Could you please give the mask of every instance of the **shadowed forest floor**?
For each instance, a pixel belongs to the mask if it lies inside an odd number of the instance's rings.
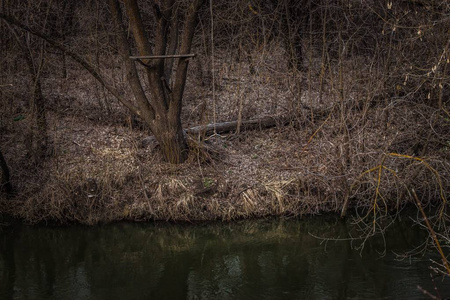
[[[0,211],[22,218],[31,223],[52,221],[91,224],[124,220],[206,221],[276,216],[297,216],[330,212],[340,213],[347,199],[350,207],[366,212],[369,222],[383,212],[399,210],[415,200],[407,193],[412,187],[418,192],[424,204],[445,205],[450,185],[449,142],[450,123],[447,116],[434,108],[414,103],[402,97],[389,99],[389,106],[374,97],[366,100],[363,83],[347,87],[345,103],[335,95],[332,80],[320,90],[319,83],[310,78],[287,72],[280,53],[279,63],[262,58],[255,62],[257,73],[251,73],[248,64],[232,65],[217,63],[217,76],[214,99],[211,84],[201,85],[212,78],[198,72],[201,66],[193,61],[184,99],[183,122],[185,128],[197,125],[236,120],[240,112],[243,120],[272,116],[293,115],[290,124],[267,129],[208,136],[189,135],[190,154],[187,162],[176,166],[165,163],[158,147],[142,146],[142,140],[150,134],[143,124],[130,115],[82,71],[71,72],[66,80],[47,76],[43,80],[44,94],[47,100],[47,116],[49,137],[52,143],[51,152],[40,166],[29,165],[22,133],[28,125],[24,105],[16,105],[26,98],[26,76],[19,74],[15,77],[11,103],[3,105],[8,112],[2,120],[3,132],[1,136],[2,149],[11,169],[11,180],[17,192],[12,198],[1,196]],[[357,63],[356,59],[349,62],[348,81],[354,76],[350,67]],[[110,69],[112,78],[122,76],[116,69]]]

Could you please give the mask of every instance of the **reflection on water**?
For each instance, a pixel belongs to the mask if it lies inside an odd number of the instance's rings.
[[[346,224],[334,220],[310,219],[297,220],[249,221],[231,224],[214,224],[195,226],[149,224],[119,224],[95,227],[52,228],[17,226],[0,230],[0,299],[423,299],[424,295],[417,288],[417,284],[434,293],[434,285],[438,288],[442,298],[450,296],[450,281],[442,282],[440,278],[430,279],[430,258],[439,259],[433,252],[399,261],[393,252],[400,253],[410,250],[424,241],[427,233],[405,221],[396,223],[384,236],[368,240],[362,252],[354,250],[355,241],[330,241],[326,243],[312,236],[335,237],[348,237],[349,232]],[[387,254],[382,258],[379,253],[385,250]]]

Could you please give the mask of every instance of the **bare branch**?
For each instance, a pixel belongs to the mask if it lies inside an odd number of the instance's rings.
[[[62,51],[72,58],[82,66],[96,79],[113,95],[122,103],[133,112],[140,116],[140,112],[136,106],[132,103],[121,96],[118,90],[109,83],[105,79],[92,65],[79,55],[74,52],[70,50],[63,44],[49,37],[43,33],[24,24],[13,17],[0,13],[0,18],[10,24],[18,27],[36,36],[41,38],[54,47]]]
[[[194,57],[197,55],[195,54],[180,54],[176,55],[163,55],[145,56],[132,56],[128,57],[131,59],[157,59],[176,58],[189,58]]]
[[[189,7],[184,25],[179,54],[186,54],[190,52],[193,38],[197,21],[198,13],[199,10],[204,1],[202,0],[197,0],[192,2]],[[177,70],[174,86],[173,97],[173,102],[170,106],[170,113],[178,115],[181,113],[181,103],[185,85],[188,65],[188,59],[183,58],[179,60]]]
[[[112,16],[116,25],[120,30],[117,36],[119,48],[121,54],[124,61],[127,72],[127,77],[132,89],[132,90],[140,109],[144,112],[140,116],[143,117],[149,124],[155,115],[153,107],[150,104],[143,90],[134,62],[128,59],[131,53],[130,47],[128,43],[122,19],[122,15],[120,5],[117,0],[111,0],[110,4]],[[145,112],[150,112],[149,116]],[[145,51],[145,46],[143,46]]]

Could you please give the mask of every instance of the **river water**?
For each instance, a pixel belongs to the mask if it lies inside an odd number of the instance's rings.
[[[432,259],[440,261],[433,249],[414,256],[404,254],[421,245],[428,236],[427,232],[411,222],[406,217],[392,225],[384,234],[367,240],[347,239],[359,235],[358,227],[332,218],[317,218],[297,220],[269,220],[245,221],[228,224],[179,225],[173,224],[139,224],[123,223],[93,227],[73,226],[63,228],[17,225],[0,229],[0,299],[429,299],[416,287],[420,287],[441,298],[450,297],[450,281],[431,274]]]

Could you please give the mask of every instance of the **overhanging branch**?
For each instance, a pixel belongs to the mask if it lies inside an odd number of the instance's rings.
[[[176,58],[191,58],[196,56],[196,54],[179,54],[177,55],[162,55],[144,56],[131,56],[128,58],[133,59],[157,59]]]
[[[151,65],[146,63],[141,59],[148,59],[146,60],[153,59],[168,59],[179,58],[183,58],[187,59],[192,58],[196,56],[196,54],[182,54],[178,55],[165,55],[145,56],[130,56],[129,58],[136,61],[146,67],[150,68],[154,67]]]

